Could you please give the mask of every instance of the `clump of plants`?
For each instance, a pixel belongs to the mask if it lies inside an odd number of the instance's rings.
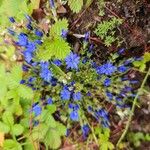
[[[103,137],[102,131],[97,131],[96,136],[92,125],[92,121],[95,121],[100,128],[109,128],[111,124],[110,118],[108,110],[108,106],[113,105],[115,106],[116,113],[130,110],[129,101],[130,100],[135,97],[136,90],[133,87],[138,81],[130,79],[127,74],[132,68],[132,63],[136,58],[130,58],[125,61],[123,57],[124,49],[120,49],[118,53],[111,54],[107,60],[101,64],[98,64],[92,60],[93,49],[89,41],[89,34],[85,33],[82,42],[84,46],[76,53],[73,51],[71,43],[66,42],[69,32],[67,19],[56,20],[51,26],[48,34],[44,33],[36,24],[34,20],[30,16],[26,15],[26,19],[22,25],[22,28],[17,28],[15,19],[11,17],[10,20],[12,22],[15,29],[11,28],[8,29],[9,34],[12,36],[13,42],[16,46],[18,51],[24,61],[22,65],[14,65],[10,73],[1,66],[1,79],[6,81],[1,103],[2,107],[2,114],[1,123],[5,129],[5,134],[7,134],[9,138],[4,141],[4,149],[8,149],[14,146],[17,149],[29,149],[39,147],[39,143],[43,143],[46,148],[57,149],[61,143],[61,137],[69,135],[69,132],[74,124],[79,123],[83,138],[86,139],[91,132],[95,141],[96,141],[96,137]],[[107,138],[104,145],[108,144],[109,134],[106,134]],[[14,122],[14,116],[18,120],[19,124]],[[7,109],[7,105],[12,105],[12,109]],[[122,114],[119,119],[123,119]],[[99,144],[104,141],[100,140]],[[109,147],[113,148],[113,144]]]

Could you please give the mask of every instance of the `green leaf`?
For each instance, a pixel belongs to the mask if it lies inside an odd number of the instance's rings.
[[[68,24],[69,26],[68,21],[67,19],[61,19],[63,20],[59,20],[54,24],[53,24],[50,30],[50,35],[54,36],[55,38],[56,34],[59,38],[61,35],[62,29],[67,30],[68,28]]]
[[[61,144],[61,138],[59,132],[57,132],[57,129],[53,130],[55,129],[51,129],[49,132],[48,131],[44,140],[44,143],[50,147],[52,149],[58,149]]]
[[[66,42],[61,38],[55,38],[57,39],[50,40],[46,40],[43,44],[38,51],[37,56],[37,58],[43,61],[47,61],[51,59],[52,56],[55,56],[55,58],[62,59],[64,59],[70,52],[70,47],[67,42]]]
[[[7,80],[5,72],[5,67],[2,63],[0,66],[0,100],[2,100],[6,94],[7,92]]]
[[[27,0],[9,0],[9,3],[8,0],[3,0],[0,8],[0,24],[7,26],[6,25],[8,26],[9,22],[8,17],[12,16],[16,18],[18,20],[22,20],[24,18],[24,14],[28,14],[28,11]]]
[[[148,52],[147,51],[144,55],[144,60],[145,62],[149,62],[150,60],[150,53]]]
[[[14,124],[14,126],[12,128],[12,134],[17,136],[22,134],[24,130],[23,126],[19,124]]]
[[[56,110],[56,105],[47,105],[46,108],[47,108],[49,113],[51,114],[55,112]]]
[[[26,99],[32,99],[33,97],[33,90],[29,87],[28,87],[25,85],[19,85],[18,89],[17,90],[19,96]]]
[[[73,12],[78,13],[81,9],[83,5],[83,0],[69,0],[68,3],[68,4]]]
[[[0,121],[0,132],[4,133],[8,133],[10,131],[10,127],[6,124]]]
[[[46,125],[52,128],[56,128],[56,122],[52,115],[48,115],[47,119],[46,117],[46,122],[44,123],[48,124]]]
[[[57,123],[57,128],[60,135],[60,136],[64,136],[66,133],[66,127],[62,124],[58,122]]]
[[[5,111],[2,116],[2,119],[4,123],[10,126],[12,126],[14,123],[14,119],[12,113],[8,111]]]
[[[22,150],[22,149],[21,145],[17,142],[10,139],[8,139],[4,141],[3,146],[3,150]]]
[[[8,84],[9,88],[13,89],[14,88],[18,87],[20,85],[20,81],[22,78],[22,72],[21,65],[16,65],[12,68],[11,73],[9,73],[7,74],[8,80]]]

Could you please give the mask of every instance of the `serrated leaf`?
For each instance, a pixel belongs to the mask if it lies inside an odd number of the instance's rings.
[[[150,60],[150,53],[148,52],[147,51],[144,55],[144,60],[145,62],[149,62]]]
[[[6,124],[0,121],[0,132],[7,133],[10,131],[10,127]]]
[[[58,122],[57,123],[57,128],[60,135],[60,136],[64,136],[66,133],[66,127],[62,124]]]
[[[70,52],[70,47],[67,42],[66,43],[63,39],[59,38],[55,38],[57,39],[50,40],[46,40],[43,44],[43,46],[39,49],[37,54],[37,58],[43,61],[47,61],[51,59],[52,56],[55,56],[55,58],[62,59],[64,59]]]
[[[7,74],[8,80],[8,84],[9,88],[13,89],[14,88],[18,87],[20,85],[20,81],[22,78],[22,70],[21,65],[16,65],[12,68],[11,73],[9,73]]]
[[[17,142],[11,139],[8,139],[4,141],[3,146],[3,150],[22,150],[22,149],[21,145]]]
[[[69,0],[68,2],[68,6],[69,5],[71,10],[76,13],[78,13],[81,9],[83,5],[83,0]]]
[[[17,136],[22,134],[24,129],[22,125],[18,124],[14,124],[12,128],[12,134]]]
[[[2,119],[4,123],[10,126],[12,126],[14,124],[14,120],[13,115],[11,112],[7,111],[5,111],[2,116]]]
[[[18,89],[17,90],[19,96],[26,99],[32,99],[33,97],[33,90],[29,87],[28,87],[25,85],[19,85]]]
[[[57,36],[61,36],[62,29],[67,30],[68,28],[68,24],[69,26],[68,21],[67,19],[63,19],[62,20],[58,20],[58,21],[54,23],[56,24],[53,24],[50,30],[50,35],[54,36],[54,38],[57,34]]]
[[[51,129],[49,132],[48,131],[44,140],[44,143],[50,147],[52,149],[58,149],[61,144],[61,138],[58,132],[56,131],[58,130]]]

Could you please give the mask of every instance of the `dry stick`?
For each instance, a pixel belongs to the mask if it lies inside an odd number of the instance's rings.
[[[117,148],[121,142],[124,138],[128,130],[130,123],[131,123],[135,108],[137,101],[138,98],[145,84],[150,73],[150,67],[146,75],[145,76],[145,77],[139,90],[138,91],[138,92],[135,98],[134,99],[131,111],[131,114],[129,116],[125,129],[121,136],[116,145]]]

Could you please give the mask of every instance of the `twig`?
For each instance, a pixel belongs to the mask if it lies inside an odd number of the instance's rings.
[[[134,112],[137,101],[138,98],[141,92],[141,91],[143,88],[146,82],[150,72],[150,67],[146,75],[145,76],[145,77],[141,85],[140,89],[139,89],[137,94],[135,98],[134,99],[131,111],[131,114],[130,114],[125,128],[124,131],[121,136],[116,145],[117,148],[121,142],[124,138],[128,130],[130,123],[132,120],[132,119]]]

